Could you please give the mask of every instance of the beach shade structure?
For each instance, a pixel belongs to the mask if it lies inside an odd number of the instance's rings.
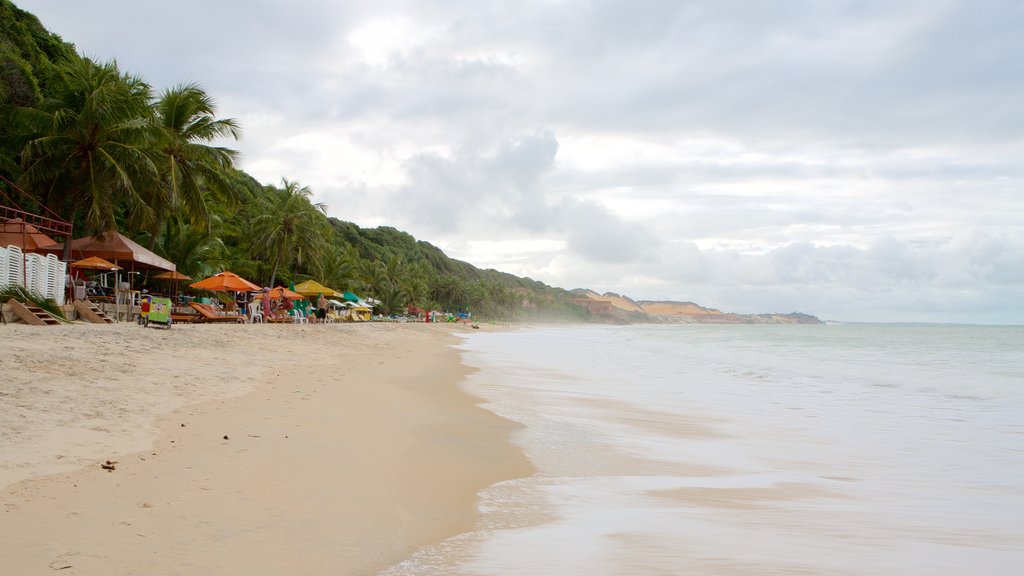
[[[190,276],[184,274],[176,271],[169,271],[153,276],[154,280],[163,280],[171,283],[172,290],[172,294],[177,293],[179,282],[184,281],[193,280]]]
[[[305,296],[282,286],[278,286],[270,290],[268,293],[271,299],[276,299],[287,298],[291,300],[301,300],[305,298]],[[255,298],[258,299],[262,297],[262,293],[256,295]]]
[[[260,290],[260,287],[234,273],[229,271],[225,271],[191,284],[190,288],[213,291],[252,292]]]
[[[322,294],[326,297],[342,296],[342,293],[333,289],[327,287],[314,280],[311,279],[294,286],[294,292],[301,294],[304,296],[315,296]]]
[[[345,291],[342,296],[346,301],[353,302],[358,302],[361,298],[351,292]]]
[[[142,246],[116,231],[108,231],[104,237],[89,236],[70,241],[70,253],[73,258],[84,258],[95,256],[106,260],[128,269],[139,270],[155,270],[172,271],[176,270],[176,265]],[[48,246],[41,247],[38,251],[60,255],[65,247],[61,244],[53,244]]]
[[[123,277],[115,271],[114,291],[115,316],[120,317],[124,306],[123,315],[130,316],[137,293],[132,290],[131,282],[136,271],[152,270],[171,271],[176,270],[175,264],[147,249],[115,230],[110,230],[95,236],[89,236],[71,240],[64,244],[54,244],[39,248],[38,252],[62,256],[66,250],[72,259],[95,257],[101,258],[131,272]]]
[[[69,267],[74,268],[92,270],[112,271],[117,270],[121,270],[122,268],[102,258],[93,256],[76,261],[69,264]]]
[[[169,271],[157,275],[153,277],[155,279],[164,280],[181,281],[189,280],[193,279],[189,276],[176,271]]]
[[[0,221],[0,247],[13,246],[20,248],[22,252],[36,252],[42,247],[56,244],[54,239],[41,232],[34,226],[25,222],[20,218],[6,220]]]

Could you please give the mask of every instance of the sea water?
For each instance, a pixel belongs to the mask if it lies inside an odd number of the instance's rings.
[[[772,575],[1024,575],[1024,327],[866,325],[554,327],[471,334],[460,347],[465,362],[479,369],[464,385],[492,411],[523,426],[513,437],[538,469],[532,477],[499,483],[480,493],[480,528],[425,549],[384,574],[538,575]]]

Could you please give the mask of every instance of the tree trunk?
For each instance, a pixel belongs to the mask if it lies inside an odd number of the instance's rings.
[[[269,287],[273,289],[275,285],[276,275],[278,267],[278,260],[279,260],[277,256],[275,256],[273,265],[272,270],[272,274],[270,280]]]

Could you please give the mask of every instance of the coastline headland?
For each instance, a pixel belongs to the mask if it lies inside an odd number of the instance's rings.
[[[572,290],[576,297],[573,302],[586,308],[596,317],[615,323],[648,322],[661,323],[710,324],[822,324],[821,320],[814,316],[800,312],[784,313],[747,314],[731,313],[701,306],[692,302],[633,300],[626,296],[609,292],[601,294],[585,289]]]

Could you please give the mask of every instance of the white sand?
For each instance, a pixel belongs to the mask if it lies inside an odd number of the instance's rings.
[[[405,558],[422,546],[474,528],[476,491],[500,480],[531,474],[530,464],[507,441],[513,425],[478,407],[456,384],[467,373],[450,347],[454,327],[407,324],[299,326],[180,325],[169,331],[132,325],[77,325],[57,327],[0,326],[0,572],[14,574],[241,574],[371,574]],[[99,467],[107,459],[118,461],[113,472]]]

